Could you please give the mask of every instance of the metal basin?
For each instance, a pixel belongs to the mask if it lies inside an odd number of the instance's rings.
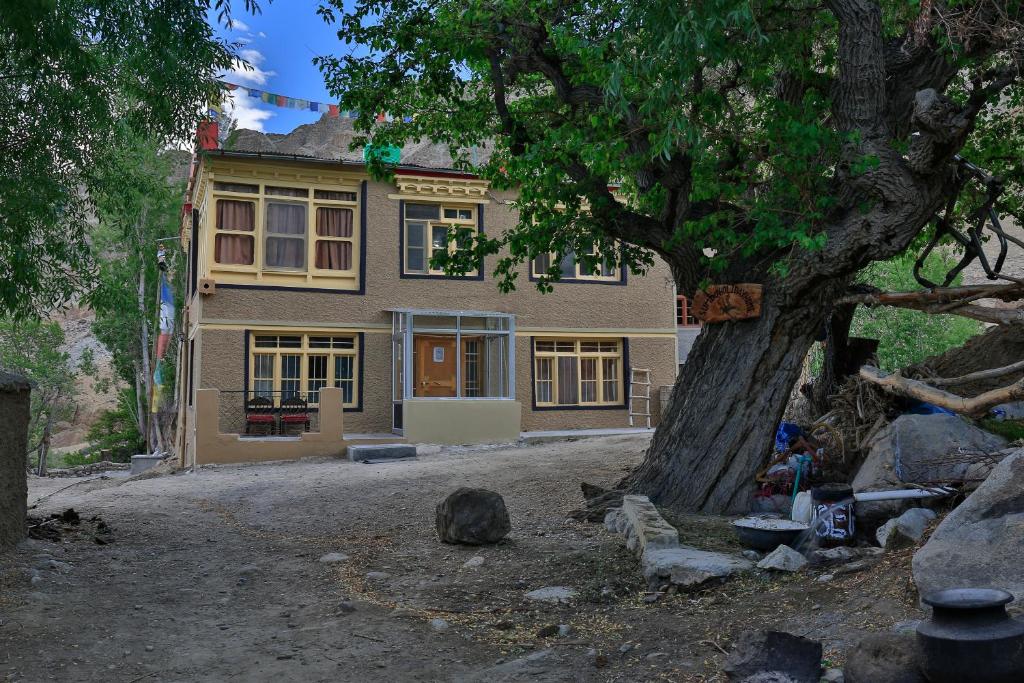
[[[766,552],[771,551],[781,545],[793,546],[799,537],[809,529],[809,525],[791,520],[756,517],[744,517],[733,522],[733,528],[739,542],[746,547]]]

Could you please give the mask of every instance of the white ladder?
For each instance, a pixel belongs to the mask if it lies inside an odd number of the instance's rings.
[[[644,418],[647,428],[651,428],[651,417],[650,410],[651,390],[650,369],[636,368],[630,367],[629,407],[629,427],[635,426],[633,418]],[[642,411],[636,410],[635,405],[636,401],[642,403]]]

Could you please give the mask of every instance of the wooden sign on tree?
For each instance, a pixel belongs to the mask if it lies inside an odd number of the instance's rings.
[[[726,285],[710,285],[696,294],[692,304],[693,315],[699,320],[705,323],[713,323],[756,318],[760,316],[763,288],[761,284],[730,284]]]

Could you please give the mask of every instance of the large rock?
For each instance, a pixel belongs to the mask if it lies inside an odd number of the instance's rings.
[[[667,583],[684,588],[691,588],[716,579],[724,580],[736,572],[750,569],[754,566],[750,561],[736,556],[700,550],[688,547],[678,548],[650,549],[645,552],[641,562],[643,574],[649,585],[655,588]]]
[[[754,631],[743,633],[734,644],[725,664],[724,671],[729,681],[744,681],[761,674],[773,673],[785,675],[797,683],[818,683],[821,675],[822,644],[818,642],[780,631]]]
[[[916,636],[890,633],[876,633],[865,637],[848,653],[843,673],[845,683],[927,683],[919,668]]]
[[[26,379],[0,370],[0,550],[17,543],[25,537],[27,506],[27,481],[26,477],[28,444],[28,432],[30,417],[30,394],[32,386]]]
[[[876,533],[876,538],[880,546],[888,550],[900,549],[914,546],[923,536],[928,524],[937,517],[935,512],[925,508],[911,508],[898,517],[890,520],[881,526]]]
[[[794,572],[798,571],[808,564],[807,559],[799,552],[786,545],[780,545],[774,550],[757,563],[757,567],[761,569],[790,572]]]
[[[1024,601],[1024,564],[1021,560],[1024,546],[1024,449],[1019,449],[997,465],[982,485],[940,523],[928,541],[915,555],[913,561],[913,576],[920,594],[953,587],[980,587],[999,588],[1012,592],[1018,604]]]
[[[948,457],[960,450],[993,452],[1002,448],[1006,443],[1003,438],[980,429],[959,417],[946,414],[928,415],[903,415],[896,419],[875,437],[868,455],[852,483],[855,492],[873,491],[903,488],[907,482],[930,482],[963,478],[967,473],[968,465],[949,461]],[[914,503],[905,501],[882,501],[856,504],[857,521],[868,529],[875,529],[883,522],[899,515]]]
[[[476,545],[496,543],[505,537],[511,529],[510,519],[502,497],[498,493],[484,489],[462,487],[456,490],[436,507],[436,526],[438,535],[441,541],[447,543]]]

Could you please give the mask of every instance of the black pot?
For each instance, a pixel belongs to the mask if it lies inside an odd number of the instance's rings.
[[[1010,592],[994,589],[960,588],[934,592],[924,596],[922,600],[933,608],[931,619],[918,625],[917,636],[921,653],[921,668],[927,679],[933,683],[1019,683],[1024,680],[1024,621],[1013,619],[1007,614],[1005,606],[1014,599]]]
[[[733,522],[733,529],[738,541],[745,547],[765,552],[773,551],[780,545],[796,546],[801,535],[807,532],[807,527],[797,528],[760,528],[748,525],[753,518],[743,518]]]

